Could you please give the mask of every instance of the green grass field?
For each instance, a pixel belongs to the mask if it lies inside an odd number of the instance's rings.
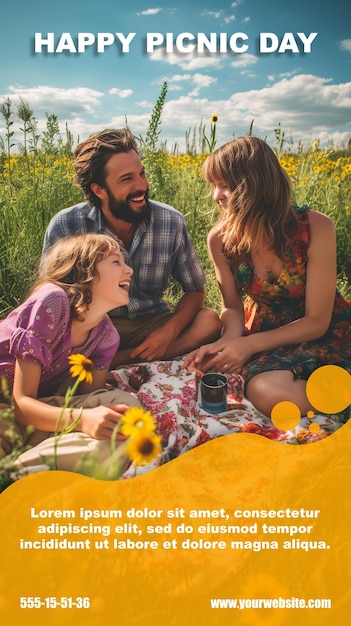
[[[65,139],[60,133],[58,120],[55,114],[47,114],[46,128],[40,136],[37,131],[37,123],[30,105],[23,101],[17,107],[17,117],[22,123],[22,143],[16,145],[16,154],[13,153],[13,126],[15,114],[11,100],[7,97],[0,107],[0,111],[5,123],[5,132],[0,141],[0,320],[24,299],[37,272],[45,230],[52,216],[62,209],[83,200],[82,191],[72,183],[74,140],[67,126]],[[139,137],[141,153],[150,185],[150,198],[172,205],[184,215],[192,240],[204,267],[207,278],[207,305],[219,310],[219,294],[206,244],[207,233],[217,218],[217,211],[212,202],[209,188],[201,176],[202,165],[208,153],[216,147],[218,115],[212,115],[209,132],[201,119],[197,127],[189,129],[185,136],[185,150],[181,154],[177,146],[167,149],[167,142],[160,144],[159,140],[162,121],[162,112],[167,94],[167,83],[165,82],[151,114],[146,135]],[[306,147],[286,140],[283,125],[279,122],[274,130],[276,146],[272,146],[292,181],[296,202],[327,214],[333,219],[337,229],[338,249],[338,277],[340,289],[346,297],[350,297],[351,273],[351,136],[346,150],[321,149],[317,141]],[[174,304],[179,294],[177,285],[171,284],[166,297]],[[247,133],[252,134],[253,121]]]

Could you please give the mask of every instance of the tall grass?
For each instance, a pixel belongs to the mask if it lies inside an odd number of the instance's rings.
[[[47,128],[41,136],[37,134],[34,118],[26,128],[26,142],[18,154],[12,154],[11,103],[6,102],[0,109],[7,117],[5,137],[0,137],[0,319],[24,299],[37,270],[45,231],[51,217],[61,209],[83,200],[82,191],[72,183],[73,171],[73,139],[67,128],[65,142],[59,137],[57,118],[53,115],[47,115]],[[201,175],[201,168],[206,155],[206,130],[201,120],[198,128],[188,131],[185,152],[181,154],[178,149],[168,150],[166,144],[159,146],[158,139],[163,107],[167,91],[165,84],[151,116],[149,130],[144,140],[141,136],[141,151],[150,184],[150,197],[174,206],[184,215],[193,242],[203,264],[207,277],[207,305],[219,310],[219,293],[206,246],[206,237],[217,216],[208,187]],[[281,163],[291,177],[297,202],[330,215],[336,224],[338,243],[338,267],[339,283],[346,295],[350,298],[351,269],[351,151],[321,150],[317,142],[307,147],[286,144],[279,124],[276,130],[276,151]],[[179,295],[179,288],[172,283],[167,295],[174,303]],[[212,119],[210,138],[214,147],[216,138]]]
[[[23,300],[37,270],[42,247],[45,230],[52,216],[60,209],[82,200],[82,192],[72,184],[73,165],[71,156],[39,153],[28,155],[12,155],[0,168],[0,316],[3,317],[6,313]]]
[[[317,141],[307,150],[299,149],[297,153],[281,154],[280,161],[292,179],[295,196],[298,204],[306,204],[312,208],[328,215],[333,219],[337,232],[338,256],[338,269],[339,281],[344,284],[348,291],[351,284],[351,151],[340,151],[332,148],[324,150],[320,149]]]

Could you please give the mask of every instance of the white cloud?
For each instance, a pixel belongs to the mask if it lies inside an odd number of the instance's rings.
[[[202,74],[198,73],[195,73],[191,78],[192,82],[199,87],[204,88],[204,87],[208,87],[213,84],[217,82],[217,78]]]
[[[245,76],[247,78],[257,78],[257,74],[249,70],[243,70],[239,72],[241,76]]]
[[[186,70],[192,70],[208,68],[218,68],[221,64],[221,57],[205,56],[194,56],[194,58],[187,60],[189,61],[184,61],[181,65],[182,68]]]
[[[7,93],[0,96],[1,99],[8,97],[15,102],[18,102],[20,97],[27,102],[35,112],[50,111],[52,110],[53,103],[55,103],[55,111],[57,116],[67,115],[71,117],[85,113],[89,114],[93,114],[100,105],[101,100],[104,94],[99,91],[84,87],[77,87],[65,89],[40,85],[28,88],[17,86],[10,86]]]
[[[115,116],[110,119],[108,125],[111,128],[120,128],[125,127],[126,119],[127,119],[128,126],[137,137],[140,134],[144,134],[148,127],[150,119],[150,113],[145,113],[141,115],[130,114],[121,116]]]
[[[195,99],[189,95],[185,96],[182,96],[176,100],[170,100],[165,103],[162,119],[164,130],[168,127],[174,128],[174,123],[177,119],[179,129],[187,130],[188,127],[196,125],[200,123],[201,118],[207,118],[210,120],[212,114],[216,107],[216,105],[212,106],[211,102],[207,98]]]
[[[281,123],[283,128],[292,132],[307,133],[318,131],[332,130],[350,124],[351,120],[351,83],[337,85],[329,84],[330,80],[311,75],[301,75],[288,79],[284,79],[270,87],[258,90],[234,94],[230,99],[232,105],[237,112],[255,119],[255,126],[262,132],[271,132],[277,124]]]
[[[156,7],[158,8],[150,8],[137,13],[137,15],[154,15],[162,11],[162,8],[160,7]]]
[[[351,39],[345,39],[341,41],[340,42],[340,48],[341,50],[351,52]]]
[[[133,94],[133,90],[131,89],[126,89],[112,88],[107,92],[112,95],[117,95],[118,97],[123,99],[128,97]]]
[[[142,101],[136,102],[136,105],[143,108],[149,108],[151,109],[154,105],[154,103],[144,100]]]
[[[223,14],[223,10],[215,11],[207,10],[202,12],[202,15],[212,17],[210,18],[219,19]]]
[[[174,85],[174,82],[190,82],[196,88],[189,95],[195,96],[199,96],[200,90],[210,86],[217,82],[218,79],[213,76],[209,76],[208,74],[201,74],[198,72],[195,74],[174,74],[171,78],[165,79],[167,82],[169,91],[179,91],[184,88],[178,85]]]
[[[350,133],[346,131],[347,132],[334,131],[336,132],[320,131],[310,136],[310,143],[316,140],[319,140],[321,146],[328,146],[332,145],[336,147],[341,147],[346,146],[348,142],[350,137]]]
[[[178,85],[174,85],[174,82],[188,82],[190,81],[195,88],[188,94],[194,97],[199,95],[201,88],[206,88],[217,82],[217,78],[208,75],[206,74],[197,73],[193,74],[175,74],[170,79],[164,79],[168,81],[169,91],[178,91],[184,89]]]
[[[167,79],[164,80],[167,80],[169,82],[175,82],[188,80],[193,76],[190,74],[176,74],[171,77]]]
[[[242,54],[238,54],[236,58],[231,62],[231,66],[236,68],[247,67],[256,64],[259,60],[259,58],[254,55],[247,53],[240,53]]]
[[[97,121],[104,93],[84,87],[77,87],[65,89],[40,85],[28,88],[17,86],[10,86],[7,93],[0,95],[0,102],[9,97],[13,105],[14,116],[12,129],[15,133],[13,138],[15,145],[12,149],[15,153],[18,149],[17,143],[23,142],[23,135],[20,129],[23,125],[16,117],[16,109],[21,97],[30,107],[37,121],[37,130],[39,134],[46,130],[47,124],[46,113],[50,114],[54,113],[57,117],[61,135],[64,139],[67,125],[75,141],[76,141],[108,126],[105,117],[102,123]]]
[[[201,13],[202,16],[206,16],[211,18],[214,19],[220,19],[224,16],[224,17],[223,20],[225,24],[229,24],[237,18],[233,14],[225,16],[224,15],[224,9],[217,10],[219,11],[206,10]],[[237,3],[233,3],[231,6],[232,8],[236,8]]]
[[[283,72],[278,75],[278,78],[288,78],[292,77],[301,71],[301,68],[297,68],[290,72]],[[268,75],[268,77],[267,77],[270,82],[273,82],[277,80],[277,76],[275,75]]]
[[[299,75],[289,79],[284,79],[271,86],[261,89],[235,93],[229,98],[221,100],[194,97],[190,95],[167,101],[164,108],[162,128],[163,134],[170,144],[172,139],[182,145],[186,131],[199,125],[201,118],[209,127],[211,115],[215,112],[220,116],[217,127],[218,137],[218,145],[227,141],[234,135],[247,134],[253,119],[254,121],[253,130],[258,135],[274,141],[274,130],[279,122],[287,136],[291,135],[296,145],[300,139],[305,144],[318,138],[323,146],[332,143],[338,146],[345,145],[350,135],[349,128],[351,121],[351,82],[342,84],[331,84],[331,80],[311,75]]]
[[[75,116],[68,120],[68,126],[69,130],[72,134],[75,142],[77,143],[90,135],[94,133],[103,130],[109,126],[105,121],[103,124],[100,122],[87,122],[86,118],[83,118],[79,116]],[[65,134],[65,121],[60,120],[60,124],[61,134],[64,138]],[[39,129],[40,131],[40,124]]]

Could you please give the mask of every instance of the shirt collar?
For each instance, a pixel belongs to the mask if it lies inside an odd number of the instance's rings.
[[[97,231],[100,232],[104,230],[105,230],[104,225],[102,212],[96,207],[92,205],[91,209],[88,214],[88,219],[92,220],[93,221],[97,224]]]

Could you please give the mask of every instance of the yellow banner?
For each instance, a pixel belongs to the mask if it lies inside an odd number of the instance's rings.
[[[351,425],[350,421],[332,435],[316,443],[301,445],[282,444],[254,434],[234,434],[208,442],[161,467],[138,477],[116,482],[100,481],[65,472],[42,472],[19,480],[1,493],[1,570],[0,615],[1,623],[42,626],[99,626],[107,624],[170,626],[290,625],[347,626],[351,608],[350,573],[351,466],[350,455]]]

